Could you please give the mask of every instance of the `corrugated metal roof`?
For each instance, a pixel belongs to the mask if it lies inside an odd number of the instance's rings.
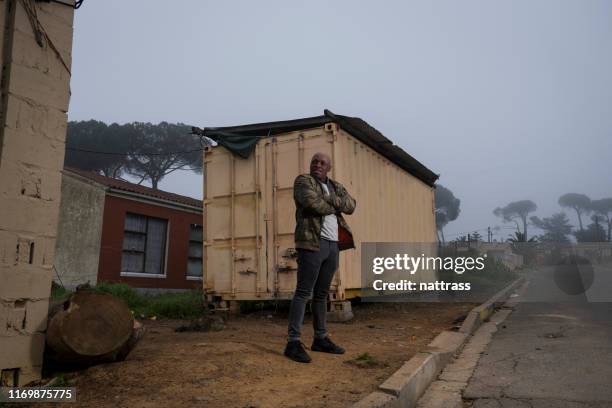
[[[128,182],[100,175],[96,173],[73,168],[65,167],[64,171],[68,173],[73,173],[77,175],[88,179],[103,185],[109,188],[134,193],[141,195],[195,207],[203,208],[203,201],[197,199],[177,194],[154,189]]]
[[[338,115],[326,109],[324,115],[292,120],[261,123],[224,127],[208,127],[204,129],[204,134],[213,134],[217,132],[222,132],[262,137],[271,136],[276,134],[315,127],[322,126],[326,123],[335,122],[344,130],[403,169],[428,185],[433,186],[439,176],[387,138],[361,118]]]

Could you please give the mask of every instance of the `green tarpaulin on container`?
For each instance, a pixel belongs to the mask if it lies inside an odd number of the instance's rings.
[[[206,136],[212,139],[220,145],[224,147],[234,154],[242,158],[247,159],[254,150],[259,138],[258,136],[247,136],[233,133],[221,132],[207,132]]]

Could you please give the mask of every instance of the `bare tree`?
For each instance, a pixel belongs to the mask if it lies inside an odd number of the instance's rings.
[[[444,243],[445,239],[443,229],[448,223],[458,218],[460,211],[460,200],[456,198],[450,189],[438,184],[435,191],[435,217],[437,230],[441,236],[441,242]]]
[[[199,137],[191,134],[191,128],[183,124],[171,124],[163,121],[157,125],[149,123],[135,122],[131,124],[133,136],[128,154],[127,172],[136,177],[140,178],[139,184],[146,180],[150,181],[153,189],[157,189],[160,181],[169,174],[177,170],[191,170],[201,174],[202,168],[202,147]]]
[[[523,228],[522,234],[527,241],[527,229],[528,221],[527,221],[529,213],[533,212],[537,209],[537,205],[532,200],[519,200],[521,201],[512,202],[503,207],[499,207],[494,210],[493,214],[502,218],[503,222],[514,222],[517,227],[517,231],[520,232],[519,221],[522,222]]]

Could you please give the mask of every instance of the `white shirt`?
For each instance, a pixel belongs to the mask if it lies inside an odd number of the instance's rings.
[[[321,228],[321,237],[331,241],[338,241],[338,223],[337,218],[335,214],[331,214],[323,217],[323,222]],[[329,189],[327,184],[319,181],[324,191],[325,195],[329,195]]]

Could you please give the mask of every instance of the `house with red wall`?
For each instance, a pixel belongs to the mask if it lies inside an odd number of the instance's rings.
[[[123,282],[142,290],[165,291],[182,290],[201,287],[203,272],[202,266],[203,230],[202,200],[162,191],[93,173],[66,167],[63,172],[59,223],[54,264],[54,281],[69,289],[88,282],[92,285],[102,282]]]

